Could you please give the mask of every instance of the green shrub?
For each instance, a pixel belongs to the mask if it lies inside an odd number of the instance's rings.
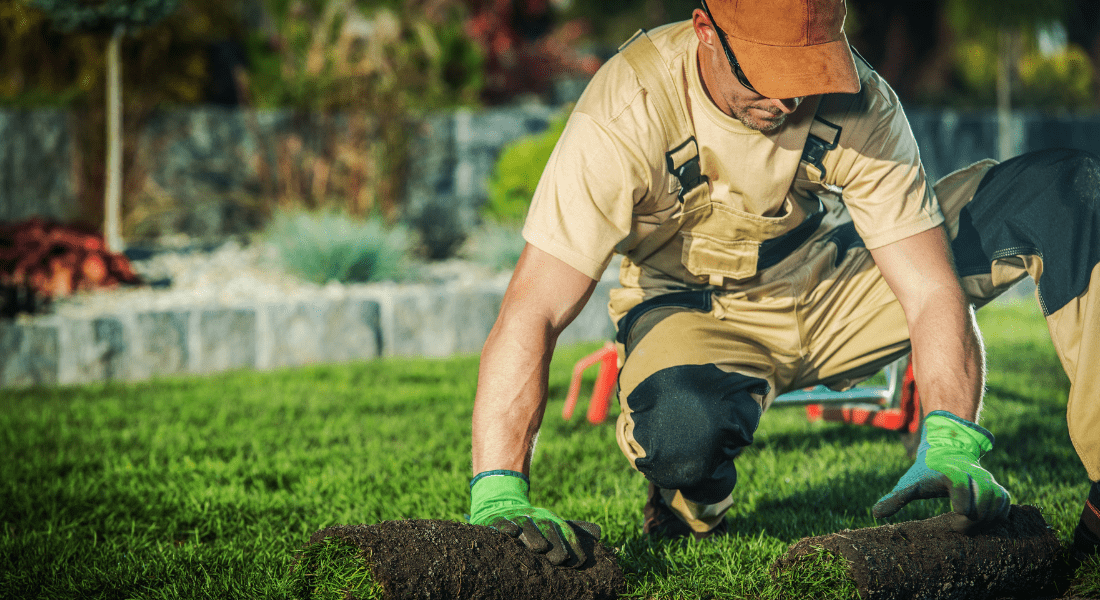
[[[1094,104],[1093,91],[1094,72],[1088,53],[1076,46],[1069,46],[1050,56],[1044,56],[1039,51],[1030,52],[1021,57],[1018,67],[1021,89],[1018,95],[1023,104],[1031,106],[1047,107],[1051,106],[1085,108]]]
[[[483,208],[483,215],[491,220],[502,223],[520,223],[526,216],[534,190],[556,144],[564,131],[567,115],[562,115],[552,120],[547,130],[541,133],[520,138],[508,145],[502,150],[493,173],[488,183],[489,197]]]
[[[333,212],[289,212],[277,214],[264,235],[270,243],[276,247],[282,260],[290,270],[307,280],[317,283],[325,283],[333,280],[346,283],[374,281],[397,278],[401,273],[401,264],[408,248],[407,236],[404,230],[397,228],[388,228],[379,216],[362,220]]]

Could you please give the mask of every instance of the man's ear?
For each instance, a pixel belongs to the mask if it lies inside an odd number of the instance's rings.
[[[693,28],[701,44],[711,48],[719,42],[716,38],[717,34],[706,14],[701,8],[696,8],[692,14]]]

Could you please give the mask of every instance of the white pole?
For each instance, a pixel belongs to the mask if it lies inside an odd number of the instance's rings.
[[[996,92],[998,123],[998,160],[1003,161],[1009,159],[1015,154],[1014,141],[1012,137],[1011,94],[1011,84],[1013,65],[1015,57],[1015,42],[1013,32],[1002,26],[998,33],[998,55],[996,77]]]
[[[121,100],[121,84],[120,43],[122,36],[122,28],[118,26],[110,39],[107,50],[107,161],[105,183],[105,212],[104,235],[108,249],[113,252],[120,252],[125,250],[121,232],[122,135],[121,130],[122,113]]]

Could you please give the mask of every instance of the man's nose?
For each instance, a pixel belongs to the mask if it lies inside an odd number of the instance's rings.
[[[796,98],[782,99],[770,99],[771,102],[785,114],[789,114],[795,111],[802,100],[801,96]]]

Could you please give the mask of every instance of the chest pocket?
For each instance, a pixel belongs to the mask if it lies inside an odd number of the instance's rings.
[[[747,213],[711,200],[706,178],[701,179],[705,193],[696,194],[691,182],[681,180],[680,197],[682,212],[680,216],[680,234],[683,239],[681,262],[691,274],[706,278],[711,285],[722,286],[725,278],[740,280],[753,276],[760,270],[776,264],[796,249],[815,232],[826,212],[815,194],[823,189],[827,170],[825,159],[828,153],[837,147],[842,128],[816,115],[805,130],[805,143],[791,192],[802,200],[813,201],[814,209],[794,210],[791,194],[787,196],[779,217],[765,217]],[[695,156],[688,156],[681,151],[677,164],[691,164],[698,170],[698,148],[693,144]],[[670,173],[678,178],[671,157],[668,163]]]

